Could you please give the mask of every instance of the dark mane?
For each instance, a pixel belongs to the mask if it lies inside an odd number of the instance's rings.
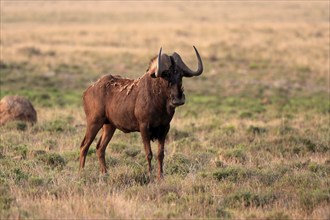
[[[153,57],[150,61],[148,67],[146,71],[147,73],[152,67],[153,69],[154,64],[155,66],[155,61],[156,61],[158,56],[157,55]]]

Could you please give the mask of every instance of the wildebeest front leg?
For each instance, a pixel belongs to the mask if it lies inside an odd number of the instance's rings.
[[[165,155],[164,153],[164,149],[166,136],[169,130],[170,126],[166,126],[162,131],[159,137],[158,143],[158,153],[157,157],[158,163],[158,180],[161,180],[163,177],[163,160]]]
[[[158,149],[158,153],[157,157],[158,163],[158,180],[161,180],[163,177],[163,164],[164,154],[164,150],[165,138],[160,140],[159,139]]]
[[[148,163],[148,167],[149,175],[151,176],[152,167],[151,165],[151,161],[153,156],[151,148],[150,141],[149,129],[147,125],[141,125],[140,127],[140,131],[142,138],[146,155],[146,156]]]

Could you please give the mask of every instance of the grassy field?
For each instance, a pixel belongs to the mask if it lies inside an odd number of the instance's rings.
[[[22,122],[14,122],[0,127],[0,219],[119,218],[176,218],[193,219],[197,218],[244,219],[329,219],[330,190],[329,63],[329,1],[261,2],[145,2],[1,1],[1,68],[0,75],[1,96],[19,94],[31,99],[38,113],[38,124],[31,126]],[[85,122],[81,97],[84,90],[102,75],[112,73],[135,79],[144,73],[150,60],[162,46],[165,53],[178,52],[191,67],[196,67],[193,45],[197,47],[203,59],[205,68],[203,76],[184,79],[187,103],[177,110],[171,125],[165,152],[165,179],[161,183],[147,176],[147,166],[141,139],[138,133],[124,134],[118,130],[108,147],[106,158],[110,175],[101,176],[95,150],[96,142],[91,146],[83,174],[78,175],[79,146],[85,131]],[[153,144],[154,154],[157,146]]]

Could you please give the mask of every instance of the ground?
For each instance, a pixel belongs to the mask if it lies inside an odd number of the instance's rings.
[[[103,1],[99,2],[1,1],[1,96],[17,94],[29,98],[38,112],[38,122],[33,126],[20,122],[14,122],[0,128],[0,218],[198,218],[329,219],[330,188],[329,119],[329,2],[221,2],[121,2]],[[151,58],[163,47],[163,52],[170,54],[176,50],[192,69],[197,66],[193,45],[197,47],[204,61],[204,73],[198,77],[184,79],[186,104],[178,108],[171,124],[164,161],[165,179],[161,182],[155,181],[156,170],[151,178],[147,176],[147,166],[141,139],[138,133],[125,134],[117,131],[107,150],[106,158],[110,173],[105,176],[100,175],[94,142],[90,148],[85,170],[78,176],[79,147],[85,132],[85,120],[82,105],[82,92],[104,74],[113,74],[136,79],[144,73]],[[157,153],[157,146],[153,143],[153,152]]]

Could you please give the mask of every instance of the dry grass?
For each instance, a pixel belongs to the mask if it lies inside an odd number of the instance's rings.
[[[313,2],[189,2],[122,2],[102,1],[98,2],[46,1],[1,1],[1,97],[10,94],[21,94],[31,99],[38,113],[38,123],[32,127],[18,121],[0,128],[0,218],[37,218],[42,219],[75,218],[101,219],[106,218],[188,218],[328,219],[330,198],[329,125],[329,3],[325,1]],[[110,172],[109,176],[99,176],[98,163],[93,143],[88,156],[85,171],[78,177],[78,151],[85,127],[84,115],[81,105],[81,94],[86,87],[105,73],[120,74],[127,77],[137,77],[143,74],[151,57],[155,55],[161,46],[168,54],[177,50],[192,68],[196,65],[192,45],[197,47],[203,58],[205,69],[203,76],[184,80],[187,99],[186,105],[177,109],[167,143],[165,162],[165,180],[159,183],[146,176],[146,163],[141,140],[138,133],[128,134],[116,133],[108,148],[106,157]]]

